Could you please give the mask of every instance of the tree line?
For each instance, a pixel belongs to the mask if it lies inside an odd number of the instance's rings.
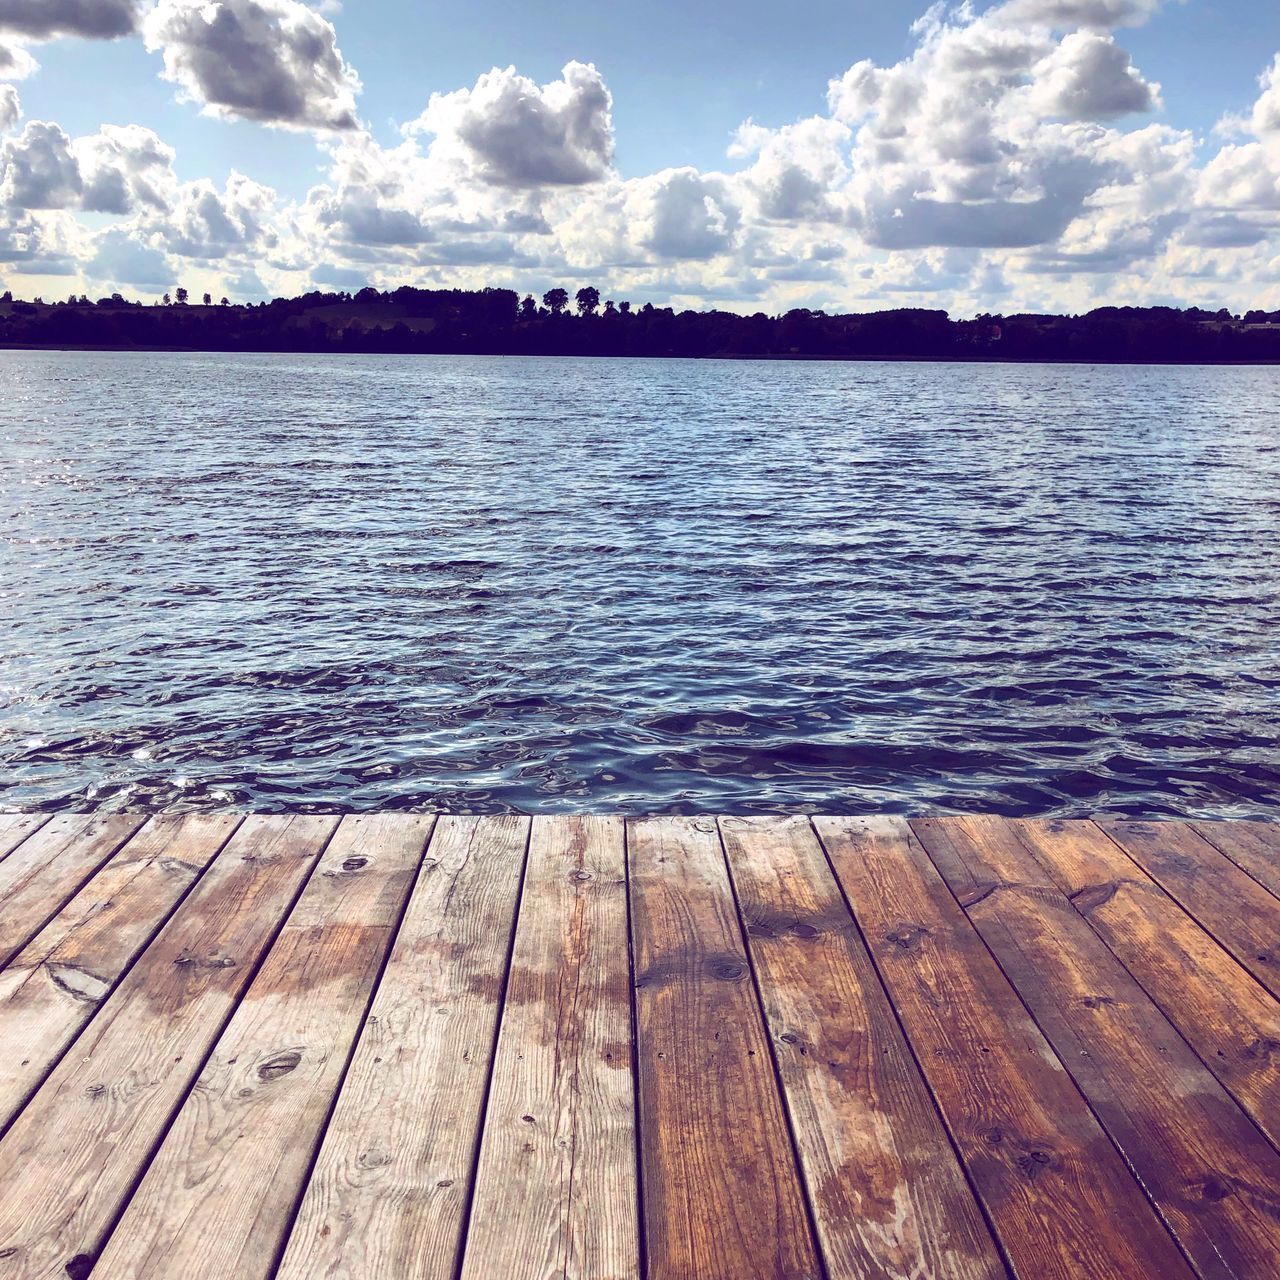
[[[64,302],[24,301],[0,294],[0,346],[262,351],[857,359],[1008,360],[1177,363],[1280,362],[1280,312],[1106,306],[1081,315],[988,314],[953,320],[945,311],[912,308],[844,315],[800,308],[777,314],[681,310],[602,297],[597,287],[550,288],[539,299],[504,288],[427,290],[406,286],[391,291],[319,292],[253,304],[237,304],[205,294],[198,305],[178,286],[154,305],[127,301],[119,293],[97,300],[73,296]]]

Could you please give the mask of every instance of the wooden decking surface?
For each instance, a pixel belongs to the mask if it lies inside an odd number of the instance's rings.
[[[0,1277],[348,1280],[732,1280],[1257,1277],[1280,1277],[1280,827],[1270,824],[854,819],[202,816],[167,818],[0,816]]]

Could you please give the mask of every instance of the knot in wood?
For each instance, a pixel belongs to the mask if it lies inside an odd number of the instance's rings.
[[[922,939],[929,936],[929,930],[922,926],[916,924],[904,923],[888,934],[885,940],[897,948],[904,951],[910,951],[918,948]]]
[[[268,1081],[278,1079],[291,1073],[301,1064],[302,1054],[296,1050],[290,1050],[275,1056],[259,1066],[256,1073],[261,1080]]]
[[[368,858],[363,856],[357,856],[346,859],[341,865],[342,870],[346,872],[353,872],[358,871],[364,868],[368,865]]]
[[[569,879],[574,882],[581,883],[589,882],[595,879],[594,875],[591,871],[584,869],[578,869],[570,873]]]
[[[741,979],[745,973],[745,965],[739,960],[732,958],[720,958],[712,961],[708,967],[710,975],[717,980],[726,981],[735,981]]]

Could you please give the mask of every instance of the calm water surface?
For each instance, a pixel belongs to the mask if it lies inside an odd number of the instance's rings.
[[[1131,812],[1277,816],[1280,811],[1280,370],[164,355],[0,352],[0,808],[433,807],[470,810]]]

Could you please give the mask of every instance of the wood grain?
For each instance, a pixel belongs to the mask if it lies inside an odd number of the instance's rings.
[[[842,1280],[872,1276],[905,1280],[992,1280],[1007,1274],[872,964],[809,822],[802,818],[724,818],[720,824],[765,1014],[813,1206],[828,1278]]]
[[[1008,824],[1088,922],[1173,1023],[1213,1073],[1276,1146],[1280,1148],[1280,1005],[1201,927],[1092,823],[1029,819]]]
[[[1280,898],[1280,825],[1271,823],[1232,821],[1197,821],[1188,825],[1276,896]]]
[[[56,816],[36,829],[0,863],[0,968],[4,967],[110,857],[144,824],[142,818],[119,815],[100,816]]]
[[[5,813],[0,815],[0,860],[4,859],[26,839],[48,821],[48,815],[37,814]]]
[[[1280,901],[1210,843],[1181,822],[1152,823],[1099,818],[1096,824],[1117,842],[1144,871],[1187,909],[1248,971],[1274,995],[1280,997]]]
[[[640,1259],[624,829],[620,818],[535,818],[499,1043],[490,1089],[462,1280],[638,1280]]]
[[[817,1280],[820,1272],[797,1169],[717,831],[714,820],[670,818],[638,820],[629,827],[629,860],[635,960],[638,1077],[646,1243],[650,1280]]]
[[[1263,1137],[1005,823],[988,817],[913,821],[915,833],[1166,1222],[1201,1276],[1224,1280],[1238,1277],[1269,1278],[1280,1255],[1280,1155]]]
[[[441,817],[341,1092],[278,1274],[282,1280],[394,1277],[398,1280],[455,1280],[529,829],[528,819]]]
[[[240,824],[236,816],[194,816],[155,818],[109,860],[72,901],[19,953],[0,976],[0,1134],[105,1000],[118,981]]]
[[[1189,1277],[1192,1273],[1068,1075],[903,819],[821,818],[814,821],[973,1184],[1017,1274],[1043,1280],[1115,1280],[1119,1277]]]
[[[424,851],[434,819],[408,815],[345,817],[186,1101],[96,1265],[103,1274],[149,1280],[178,1275],[190,1280],[266,1280],[272,1273],[385,956]]]
[[[27,1280],[61,1280],[86,1274],[143,1170],[336,825],[336,819],[312,817],[248,818],[203,878],[11,1126],[0,1145],[0,1277]]]

